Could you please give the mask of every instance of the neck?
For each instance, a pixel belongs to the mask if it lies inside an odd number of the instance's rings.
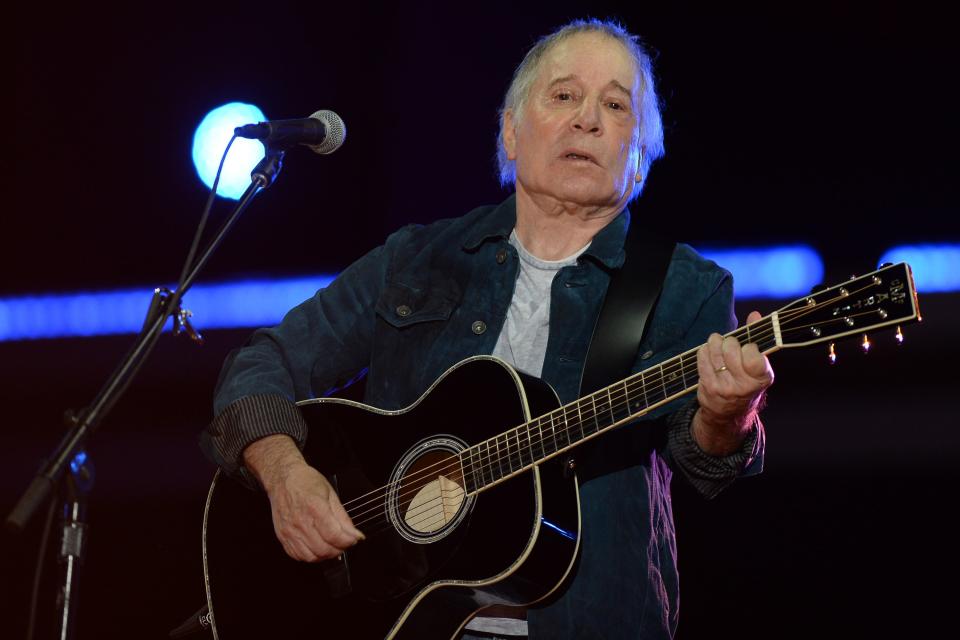
[[[697,347],[626,378],[470,447],[459,454],[468,493],[478,492],[536,464],[555,457],[585,441],[589,440],[694,390],[699,386]],[[743,343],[753,342],[762,353],[773,353],[782,345],[779,313],[775,313],[727,334],[736,337]]]
[[[516,229],[517,236],[524,248],[537,258],[544,260],[560,260],[575,253],[591,241],[597,233],[610,223],[623,208],[623,204],[619,203],[615,207],[582,205],[560,201],[554,198],[527,192],[518,181],[516,195],[517,218]]]

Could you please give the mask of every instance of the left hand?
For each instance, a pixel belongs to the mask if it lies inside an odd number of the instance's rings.
[[[698,398],[700,408],[694,417],[693,434],[698,444],[705,452],[715,455],[727,455],[737,450],[742,443],[753,423],[758,406],[765,391],[774,382],[774,373],[768,360],[753,343],[741,346],[737,339],[713,333],[697,353],[699,381]],[[747,318],[747,324],[755,322],[763,316],[755,310]]]

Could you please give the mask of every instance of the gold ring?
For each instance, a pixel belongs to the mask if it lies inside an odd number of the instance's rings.
[[[719,373],[727,370],[727,366],[725,365],[720,366],[722,367],[716,368],[715,369],[715,373]]]

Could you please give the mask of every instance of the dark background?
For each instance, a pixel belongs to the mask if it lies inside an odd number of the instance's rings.
[[[248,275],[275,276],[338,270],[403,224],[447,217],[504,197],[493,176],[496,112],[514,67],[535,38],[576,16],[618,17],[653,48],[664,107],[667,156],[655,166],[636,211],[654,226],[696,246],[807,242],[823,254],[829,283],[872,270],[885,248],[907,242],[960,242],[955,22],[919,1],[718,6],[551,2],[548,6],[510,4],[290,6],[275,2],[254,10],[197,3],[149,8],[19,5],[8,23],[14,106],[4,139],[11,140],[0,239],[0,296],[132,286],[152,287],[176,278],[206,194],[189,160],[193,129],[211,108],[236,99],[259,105],[269,118],[303,117],[322,107],[336,110],[348,124],[349,139],[335,155],[321,158],[301,149],[290,153],[277,184],[256,201],[205,271],[205,281]],[[957,564],[955,517],[960,446],[955,409],[958,294],[922,294],[923,324],[905,327],[906,345],[896,348],[889,331],[875,336],[876,353],[865,359],[853,343],[840,345],[840,363],[830,368],[823,348],[775,355],[776,380],[765,415],[768,431],[767,471],[706,502],[674,483],[683,598],[680,637],[914,637],[952,629]],[[221,360],[248,331],[210,331],[202,349],[168,336],[89,445],[98,472],[77,637],[160,637],[203,603],[200,531],[204,495],[213,471],[196,446],[196,432],[211,418],[210,397]],[[127,337],[0,343],[0,386],[4,410],[0,431],[0,512],[7,513],[62,434],[61,413],[89,402],[132,340]],[[22,535],[0,537],[0,636],[22,637],[42,516]],[[56,572],[48,569],[41,598],[41,631],[51,635]],[[767,314],[783,301],[738,303],[740,318],[755,307]]]

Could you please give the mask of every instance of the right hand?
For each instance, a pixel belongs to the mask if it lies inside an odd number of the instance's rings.
[[[364,538],[363,534],[354,526],[329,481],[318,471],[306,463],[292,439],[287,436],[271,436],[251,444],[244,453],[245,462],[262,483],[270,500],[275,533],[287,554],[293,559],[312,562],[334,558]]]

